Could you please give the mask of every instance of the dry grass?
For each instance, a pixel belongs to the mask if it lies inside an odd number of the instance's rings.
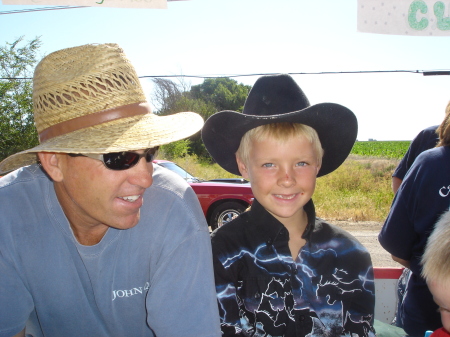
[[[388,213],[393,197],[391,186],[391,175],[399,160],[364,157],[351,154],[341,167],[334,172],[317,180],[317,186],[313,197],[316,207],[317,215],[328,220],[369,221],[383,222]],[[172,160],[196,177],[207,179],[237,177],[224,170],[216,164],[210,165],[200,164],[194,155]]]
[[[234,178],[238,176],[232,174],[226,171],[217,164],[209,164],[199,163],[196,156],[187,156],[182,158],[170,159],[172,161],[176,163],[192,175],[199,178],[206,180],[221,178]]]
[[[313,198],[315,203],[318,216],[331,220],[366,221],[384,221],[389,211],[393,197],[393,193],[391,187],[391,176],[399,160],[389,159],[361,157],[352,154],[344,163],[341,167],[334,172],[317,180],[317,184],[316,191]]]

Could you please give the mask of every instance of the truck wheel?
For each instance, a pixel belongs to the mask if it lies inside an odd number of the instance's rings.
[[[218,205],[213,211],[211,215],[210,225],[212,230],[214,230],[232,220],[235,218],[247,208],[240,203],[233,201],[229,201]]]

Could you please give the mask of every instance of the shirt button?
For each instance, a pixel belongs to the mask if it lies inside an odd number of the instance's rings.
[[[305,316],[302,315],[299,317],[300,321],[304,321],[305,320]]]

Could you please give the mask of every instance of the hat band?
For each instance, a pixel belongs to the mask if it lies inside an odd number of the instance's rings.
[[[39,133],[39,141],[42,143],[52,138],[59,136],[81,129],[97,125],[118,119],[151,113],[151,109],[147,103],[135,103],[115,108],[104,110],[91,114],[78,117],[56,124],[45,129]]]

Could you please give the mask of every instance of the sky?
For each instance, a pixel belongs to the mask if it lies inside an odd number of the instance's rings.
[[[351,109],[359,120],[358,140],[411,140],[423,128],[441,123],[450,96],[450,76],[424,76],[420,73],[410,73],[401,71],[450,70],[450,36],[414,36],[362,33],[357,31],[357,0],[190,0],[168,2],[168,9],[142,9],[94,7],[0,15],[0,44],[4,45],[22,36],[28,41],[40,35],[42,43],[41,56],[60,49],[91,43],[118,43],[136,68],[138,76],[173,75],[228,76],[239,74],[357,72],[349,74],[302,74],[293,76],[312,104],[327,102],[339,103]],[[151,100],[153,87],[150,79],[141,79],[147,97]],[[0,12],[39,7],[7,5],[0,4]],[[252,85],[259,76],[233,77],[240,83]],[[203,78],[185,77],[184,81],[192,85],[203,83]],[[391,3],[399,0],[385,0]]]

